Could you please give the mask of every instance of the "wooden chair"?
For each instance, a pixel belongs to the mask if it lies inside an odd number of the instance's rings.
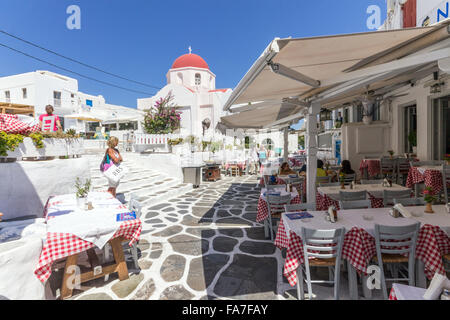
[[[446,204],[449,203],[449,199],[450,173],[450,166],[448,165],[443,165],[441,171],[443,183],[443,192]]]
[[[241,170],[238,165],[230,165],[229,169],[231,177],[232,176],[240,176],[241,174]]]
[[[405,198],[401,199],[393,199],[394,204],[401,204],[404,206],[422,206],[426,205],[424,198]]]
[[[316,180],[316,184],[319,185],[322,183],[330,183],[331,181],[331,176],[326,176],[324,177],[317,177]]]
[[[363,200],[345,201],[341,201],[343,200],[339,201],[339,205],[341,210],[361,209],[367,209],[372,208],[372,205],[370,200]]]
[[[381,283],[384,299],[388,299],[386,281],[408,281],[410,286],[414,286],[415,282],[415,251],[417,238],[420,226],[419,222],[406,226],[384,226],[375,224],[376,255],[373,259],[374,262],[378,264],[381,272]],[[394,272],[394,278],[385,278],[384,267],[385,264],[398,266],[407,271],[409,277],[397,278],[397,272]],[[408,263],[408,268],[403,268],[403,263]]]
[[[348,191],[339,191],[339,199],[342,201],[349,201],[366,200],[367,198],[367,192],[365,191],[350,192]]]
[[[389,177],[389,176],[394,180],[395,180],[397,173],[397,159],[393,159],[384,157],[380,160],[381,171],[381,175],[385,178]]]
[[[303,228],[301,230],[301,236],[303,243],[304,261],[304,266],[302,265],[298,268],[297,273],[298,278],[297,285],[298,299],[303,299],[304,295],[304,283],[303,268],[306,274],[306,279],[309,299],[312,299],[312,283],[330,283],[334,284],[334,299],[339,300],[340,280],[340,273],[342,249],[345,231],[344,228],[329,230],[319,230]],[[330,279],[332,275],[333,280],[312,280],[310,269],[312,267],[326,267],[329,269]]]
[[[293,212],[304,211],[308,210],[315,211],[316,209],[316,205],[314,204],[303,203],[301,204],[291,204],[285,205],[285,212]]]
[[[411,165],[410,164],[411,159],[405,158],[398,158],[397,161],[397,184],[405,185],[406,183],[407,176],[408,176]],[[401,182],[399,181],[402,180]]]
[[[396,190],[383,190],[383,203],[384,207],[388,207],[388,206],[393,204],[394,199],[400,199],[411,198],[411,190],[409,189],[407,190],[398,191]]]
[[[266,199],[268,210],[268,219],[265,220],[264,223],[266,238],[267,236],[267,232],[270,231],[270,237],[273,242],[274,239],[274,234],[277,231],[273,224],[274,222],[278,222],[281,218],[281,214],[284,213],[285,207],[283,207],[291,202],[291,195],[289,194],[284,196],[266,195]]]
[[[383,179],[379,180],[381,179],[373,180],[367,180],[363,179],[361,180],[360,181],[361,185],[367,185],[380,184],[380,185],[382,184],[384,180]]]

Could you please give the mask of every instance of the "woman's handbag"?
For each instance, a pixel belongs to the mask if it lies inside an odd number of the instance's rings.
[[[126,166],[122,165],[111,164],[109,168],[105,171],[103,173],[107,179],[113,182],[114,183],[118,183],[128,172],[128,168],[127,170]]]
[[[111,160],[110,162],[109,156],[106,152],[105,155],[101,163],[100,167],[100,171],[103,172],[107,171],[112,165]]]

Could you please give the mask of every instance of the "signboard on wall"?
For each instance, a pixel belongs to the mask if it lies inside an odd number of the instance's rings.
[[[446,0],[442,1],[430,11],[424,13],[418,12],[419,18],[417,22],[419,27],[420,26],[428,26],[442,21],[450,17],[449,14],[450,13],[449,8],[450,1]]]

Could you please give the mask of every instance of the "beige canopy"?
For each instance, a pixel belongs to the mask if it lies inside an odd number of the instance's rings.
[[[378,80],[389,79],[389,74],[394,72],[401,73],[438,60],[446,56],[444,52],[438,50],[427,58],[405,61],[405,64],[394,65],[396,59],[402,58],[449,37],[448,22],[432,27],[415,28],[390,31],[382,31],[310,38],[294,39],[276,39],[272,42],[239,83],[225,105],[223,110],[229,110],[233,105],[261,101],[274,100],[292,97],[298,97],[305,99],[346,82],[362,80],[369,75],[378,75]]]

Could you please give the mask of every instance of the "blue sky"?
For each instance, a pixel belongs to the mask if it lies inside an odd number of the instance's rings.
[[[177,57],[188,52],[188,47],[192,46],[193,52],[202,56],[217,76],[217,88],[234,88],[245,73],[274,37],[303,37],[367,31],[366,22],[368,15],[365,11],[369,5],[379,5],[385,12],[385,0],[227,0],[79,0],[2,0],[0,4],[0,29],[70,57],[131,79],[159,87],[166,85],[165,75]],[[124,91],[84,79],[0,47],[0,76],[4,76],[42,69],[60,73],[79,79],[79,91],[95,95],[102,94],[108,103],[136,107],[136,99],[147,95]],[[153,95],[157,90],[138,85],[114,78],[70,62],[0,34],[1,43],[82,74]],[[67,7],[73,3],[81,7],[81,30],[70,30],[66,28]]]

